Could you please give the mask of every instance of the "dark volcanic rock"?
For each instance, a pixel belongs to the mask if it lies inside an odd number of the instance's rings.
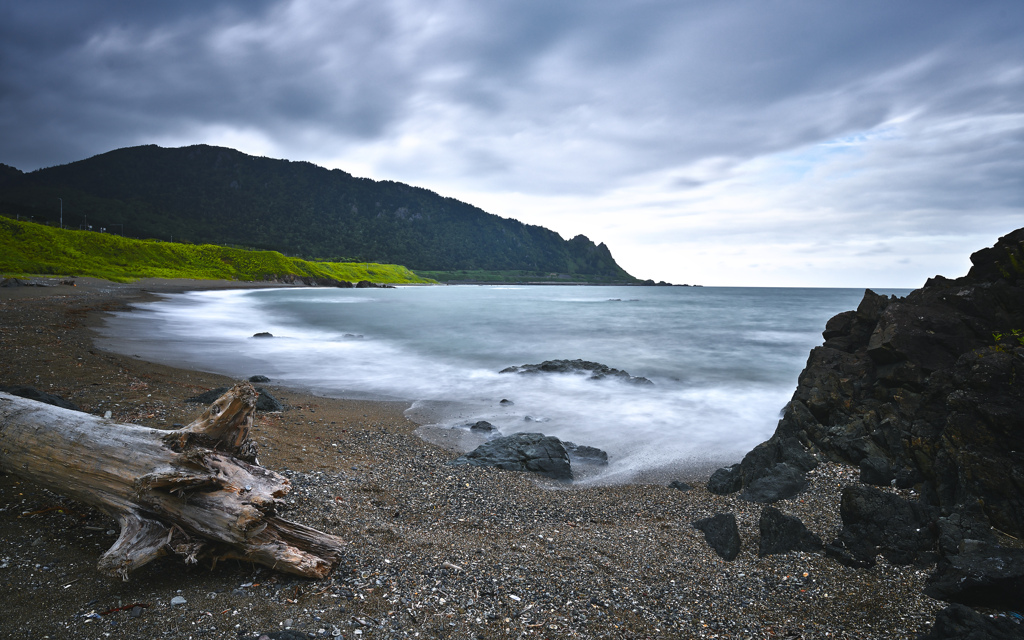
[[[255,389],[258,394],[255,408],[259,411],[272,412],[283,411],[284,407],[280,402],[264,389],[257,387]],[[227,387],[221,387],[212,389],[199,395],[187,398],[185,402],[192,403],[209,404],[214,402],[230,389]]]
[[[932,628],[928,633],[918,636],[917,640],[1024,640],[1024,626],[1008,618],[991,618],[983,616],[970,608],[959,604],[954,604],[939,612]]]
[[[965,543],[978,542],[994,545],[997,541],[995,535],[984,521],[984,517],[979,507],[969,510],[960,511],[938,519],[937,523],[939,535],[938,542],[940,553],[945,556],[955,555],[962,552]]]
[[[959,555],[949,557],[939,563],[934,574],[930,578],[925,594],[936,599],[963,604],[1020,611],[1024,610],[1024,549],[1010,549],[993,545],[979,544]]]
[[[268,332],[259,332],[255,334],[251,337],[258,338],[272,338],[274,337],[272,333]]]
[[[31,386],[23,385],[13,385],[9,386],[0,386],[0,391],[23,398],[37,401],[71,410],[80,411],[79,407],[73,403],[65,399],[58,396],[40,391]]]
[[[529,471],[560,480],[572,480],[572,474],[569,457],[561,441],[557,438],[537,433],[520,433],[495,439],[482,445],[473,451],[464,455],[449,463],[455,465],[489,466],[515,471]]]
[[[272,381],[266,376],[262,375],[254,375],[247,379],[249,382],[256,383],[268,383]]]
[[[255,389],[259,395],[257,396],[256,408],[258,411],[271,412],[279,412],[284,410],[283,405],[265,389],[257,387]]]
[[[563,444],[572,462],[579,462],[591,464],[604,465],[608,465],[608,456],[607,452],[595,447],[584,445],[577,445],[576,443],[568,441],[563,441]]]
[[[881,554],[892,564],[925,564],[936,559],[934,551],[938,535],[933,524],[938,515],[938,510],[918,502],[910,502],[890,493],[886,493],[864,485],[848,485],[842,492],[840,514],[844,525],[837,538],[826,547],[826,553],[845,565],[857,568],[873,566],[877,555]]]
[[[904,298],[887,297],[867,290],[857,310],[844,312],[829,320],[823,333],[824,344],[812,350],[791,401],[786,407],[772,440],[794,438],[817,457],[862,466],[865,482],[916,487],[941,516],[969,504],[983,504],[983,520],[1018,538],[1024,537],[1024,384],[1024,270],[1024,232],[1022,228],[1000,239],[994,247],[975,252],[969,274],[954,280],[936,277]],[[776,456],[755,449],[744,462],[742,483],[745,488],[776,464],[792,460],[772,460]]]
[[[693,523],[694,528],[702,531],[709,546],[721,557],[727,561],[733,561],[737,556],[741,547],[741,541],[735,516],[731,514],[718,514],[712,517],[699,520]]]
[[[878,456],[868,456],[860,461],[860,482],[867,484],[879,486],[889,486],[895,478],[895,475],[887,460]]]
[[[739,491],[742,487],[742,481],[741,468],[739,464],[735,464],[730,467],[724,467],[717,470],[713,473],[707,483],[706,487],[709,492],[720,495],[725,495]]]
[[[553,360],[545,361],[539,364],[530,364],[507,367],[498,373],[538,374],[543,373],[589,373],[588,379],[597,380],[608,378],[614,378],[636,384],[647,385],[654,384],[646,378],[637,376],[632,376],[627,372],[598,363],[578,359],[574,360]]]
[[[794,551],[817,552],[822,550],[823,544],[820,538],[808,529],[798,518],[786,515],[773,506],[766,506],[762,511],[759,521],[760,538],[758,555],[762,557],[769,555],[780,554]]]
[[[497,431],[496,427],[495,427],[490,423],[486,421],[479,421],[469,426],[471,431],[484,432],[488,433]]]
[[[740,495],[741,499],[751,502],[764,503],[769,503],[795,496],[806,487],[807,483],[804,472],[788,463],[780,463],[772,466],[752,482],[748,484]]]

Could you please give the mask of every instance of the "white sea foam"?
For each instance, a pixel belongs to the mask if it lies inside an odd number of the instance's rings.
[[[611,463],[590,481],[626,483],[653,469],[690,467],[733,461],[773,432],[780,408],[789,400],[809,349],[821,342],[820,331],[829,316],[857,305],[861,291],[777,289],[512,287],[432,287],[381,290],[299,289],[200,292],[169,296],[111,318],[101,330],[103,347],[161,362],[240,377],[263,373],[277,383],[332,396],[409,400],[417,418],[448,428],[487,419],[504,433],[538,431],[607,450]],[[571,374],[538,375],[498,374],[506,366],[576,358],[600,362],[654,380],[654,386],[639,386],[612,379],[595,381]],[[253,339],[253,333],[272,332],[274,339]]]

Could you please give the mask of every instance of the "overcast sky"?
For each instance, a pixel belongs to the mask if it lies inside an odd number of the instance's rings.
[[[124,146],[214,144],[256,155],[303,160],[362,176],[406,182],[475,204],[489,212],[607,243],[620,264],[636,277],[712,285],[919,287],[928,276],[966,274],[971,253],[1024,224],[1024,1],[798,1],[412,0],[176,1],[0,0],[0,161],[26,171],[69,162]]]

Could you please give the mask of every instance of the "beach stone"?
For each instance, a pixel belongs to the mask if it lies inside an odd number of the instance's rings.
[[[0,387],[0,391],[23,398],[37,401],[67,409],[76,411],[80,410],[78,406],[71,402],[59,396],[40,391],[28,385],[5,385]]]
[[[793,497],[806,488],[807,482],[803,471],[787,463],[779,463],[770,468],[766,474],[759,477],[748,485],[741,494],[740,498],[749,502],[768,503]]]
[[[259,333],[255,333],[252,337],[257,338],[272,338],[274,337],[272,333],[268,332],[257,332]]]
[[[731,514],[720,514],[693,522],[693,526],[704,533],[705,539],[709,546],[721,557],[727,561],[732,561],[738,556],[741,546],[741,541],[735,516]]]
[[[930,525],[938,518],[937,509],[919,502],[911,502],[897,496],[862,484],[845,486],[841,496],[840,514],[844,525],[836,539],[825,547],[827,554],[846,566],[861,568],[873,566],[877,555],[882,554],[891,564],[925,564],[935,560],[936,532]]]
[[[250,377],[249,376],[248,381],[254,383],[267,383],[272,382],[270,378],[264,375],[254,375]]]
[[[787,553],[791,551],[818,552],[822,550],[823,546],[822,540],[815,534],[807,529],[805,525],[796,517],[785,515],[777,508],[769,505],[763,508],[759,521],[759,528],[760,534],[758,555],[762,557],[770,555]]]
[[[184,597],[180,596],[174,596],[170,602],[171,606],[181,606],[186,605],[187,601]]]
[[[707,490],[712,493],[719,495],[726,495],[739,491],[742,487],[742,477],[739,464],[735,464],[729,467],[724,467],[715,471],[707,482]]]
[[[487,432],[493,432],[497,430],[492,424],[486,421],[479,421],[470,426],[470,431]]]
[[[643,377],[633,376],[624,371],[612,368],[599,363],[578,359],[574,360],[550,360],[537,364],[527,364],[519,366],[509,366],[498,373],[538,374],[545,373],[587,373],[590,380],[598,380],[611,377],[635,384],[646,385],[654,384],[648,379]]]
[[[917,640],[1019,640],[1024,637],[1024,626],[1008,618],[989,618],[964,605],[953,604],[938,613],[934,624],[928,632],[917,637]]]
[[[449,463],[452,465],[491,466],[513,471],[528,471],[559,480],[572,480],[572,474],[569,457],[561,441],[557,438],[538,433],[520,433],[495,439],[480,446],[473,451],[464,455]]]
[[[924,592],[928,596],[944,601],[962,604],[1020,611],[1024,609],[1024,549],[1014,549],[979,543],[975,548],[959,555],[948,557],[938,564]]]
[[[668,487],[671,488],[676,489],[683,492],[688,492],[694,488],[692,486],[684,482],[678,480],[674,480],[669,483]]]
[[[507,399],[503,399],[498,403],[501,405],[506,406],[510,406],[516,404],[512,401]]]

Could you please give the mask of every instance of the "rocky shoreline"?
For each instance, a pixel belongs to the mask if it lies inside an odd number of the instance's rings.
[[[454,453],[418,439],[400,404],[326,399],[268,385],[285,410],[258,414],[254,431],[263,464],[291,478],[287,517],[343,537],[349,544],[343,567],[325,580],[310,581],[235,562],[193,567],[169,556],[150,564],[124,583],[99,576],[95,559],[114,541],[116,525],[109,518],[9,476],[0,476],[0,592],[4,603],[0,634],[8,637],[155,638],[449,638],[566,637],[607,638],[916,638],[932,629],[936,614],[947,604],[924,594],[933,563],[901,564],[883,554],[873,565],[857,569],[816,550],[812,536],[831,543],[844,531],[843,496],[860,485],[861,467],[814,452],[816,464],[800,474],[801,490],[770,505],[709,491],[703,478],[682,478],[671,486],[644,485],[583,487],[489,467],[450,466]],[[142,286],[100,286],[89,291],[42,288],[0,297],[0,384],[27,384],[74,402],[83,410],[161,429],[192,420],[199,409],[185,399],[233,382],[220,376],[165,367],[95,349],[88,326],[104,312],[122,308],[144,293]],[[693,523],[731,513],[725,528],[736,535],[726,561]],[[798,550],[772,554],[773,531],[792,530],[797,519]],[[900,499],[917,499],[920,488],[888,486],[877,490]],[[955,608],[933,630],[971,616]]]

